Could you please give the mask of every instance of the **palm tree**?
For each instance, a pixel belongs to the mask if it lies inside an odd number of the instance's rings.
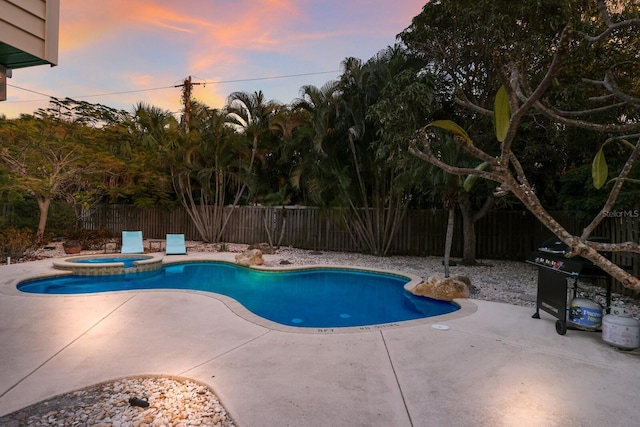
[[[337,82],[329,81],[319,88],[312,85],[305,85],[300,90],[300,97],[292,102],[292,109],[299,112],[305,121],[292,146],[295,159],[295,163],[290,176],[290,182],[295,189],[305,192],[313,202],[323,206],[329,205],[337,190],[336,186],[337,182],[328,172],[326,166],[330,159],[325,149],[325,145],[335,136],[334,131],[338,114],[339,96]]]
[[[269,243],[277,247],[281,245],[285,235],[288,215],[285,206],[299,202],[304,194],[293,182],[291,178],[296,170],[302,165],[303,159],[309,157],[302,154],[302,149],[304,141],[309,133],[309,112],[293,104],[291,105],[278,105],[270,118],[269,123],[271,134],[262,144],[267,151],[264,156],[259,157],[263,160],[256,164],[257,185],[256,190],[261,204],[269,206],[282,206],[281,211],[265,210],[264,221]],[[277,238],[274,243],[272,235],[276,236],[277,232]]]
[[[187,211],[204,242],[219,242],[228,219],[224,217],[225,199],[232,184],[238,189],[242,188],[239,172],[238,160],[243,154],[241,148],[237,143],[237,134],[228,125],[226,112],[207,108],[200,105],[192,106],[190,125],[190,131],[183,134],[172,171],[174,188],[182,204]],[[240,198],[237,190],[234,204]]]
[[[335,119],[337,115],[338,97],[338,89],[337,82],[333,81],[329,81],[319,88],[312,85],[305,85],[300,90],[301,97],[293,101],[293,108],[299,108],[307,111],[311,114],[310,123],[314,132],[313,143],[313,148],[317,153],[322,153],[323,149],[322,145],[325,138],[331,131],[335,123]]]
[[[143,147],[165,147],[170,149],[176,147],[177,141],[175,135],[179,127],[179,122],[170,111],[146,104],[141,102],[136,105],[133,112],[134,118],[134,128],[136,129],[139,142]]]
[[[227,99],[226,113],[227,123],[241,135],[243,135],[250,143],[251,150],[250,158],[245,164],[246,167],[242,176],[242,182],[241,191],[236,195],[239,197],[243,195],[245,188],[255,186],[255,182],[254,167],[256,159],[260,154],[260,143],[270,132],[270,120],[273,115],[279,108],[279,104],[272,100],[266,101],[262,90],[251,94],[244,92],[232,92]]]
[[[178,149],[181,132],[177,118],[169,111],[143,103],[138,103],[129,117],[120,124],[129,132],[119,139],[118,157],[122,159],[126,164],[113,178],[119,181],[120,185],[111,190],[111,194],[116,198],[133,199],[138,206],[154,206],[173,202],[171,176],[171,162],[173,157]]]
[[[342,137],[343,147],[337,147],[337,151],[349,161],[347,169],[343,163],[337,163],[333,170],[341,190],[342,202],[349,207],[344,212],[344,218],[355,239],[371,252],[378,255],[386,255],[408,206],[409,193],[402,189],[403,184],[400,178],[402,165],[398,148],[384,145],[379,132],[383,130],[382,125],[372,113],[372,109],[383,93],[384,88],[393,83],[395,76],[406,68],[409,64],[402,50],[396,47],[384,50],[365,63],[355,58],[347,58],[343,63],[344,71],[337,86],[342,96],[336,128]]]

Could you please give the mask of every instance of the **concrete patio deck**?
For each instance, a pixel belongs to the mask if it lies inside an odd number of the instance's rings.
[[[542,320],[531,319],[534,309],[483,301],[470,300],[466,317],[436,317],[406,326],[351,332],[306,333],[272,329],[234,314],[232,301],[197,292],[177,291],[137,291],[84,295],[27,295],[15,291],[16,284],[25,278],[54,273],[51,259],[0,267],[0,416],[55,395],[126,376],[161,375],[189,378],[210,385],[239,426],[501,426],[627,426],[640,424],[640,408],[636,403],[640,389],[640,361],[637,355],[621,352],[602,342],[600,334],[571,330],[564,336],[556,335],[553,317],[541,313]],[[191,254],[186,258],[174,257],[170,260],[199,258],[220,259],[220,254]],[[434,329],[432,324],[445,324],[449,330]]]

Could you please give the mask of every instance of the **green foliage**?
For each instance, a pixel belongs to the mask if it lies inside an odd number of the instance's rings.
[[[454,85],[465,90],[467,96],[477,104],[489,107],[500,85],[495,67],[497,60],[511,61],[521,65],[522,69],[539,70],[548,57],[548,40],[556,37],[568,19],[581,13],[581,8],[564,0],[519,1],[503,0],[443,0],[427,2],[420,14],[413,18],[411,25],[399,36],[411,52],[423,59],[428,66],[438,74],[447,75]]]
[[[592,165],[592,171],[593,185],[596,189],[600,189],[607,181],[608,175],[608,164],[605,157],[604,150],[605,146],[609,143],[615,141],[620,142],[622,146],[627,147],[632,150],[636,147],[628,141],[623,139],[619,140],[610,139],[604,142],[597,152],[593,160]]]
[[[568,211],[574,211],[580,219],[590,219],[600,210],[606,201],[607,197],[607,193],[597,191],[592,184],[591,171],[591,165],[585,164],[582,166],[571,168],[561,177],[560,181],[561,185],[558,197],[559,208]]]
[[[57,101],[55,113],[47,110],[40,110],[33,116],[24,115],[15,120],[3,120],[0,126],[0,167],[4,169],[10,178],[7,190],[22,193],[37,200],[40,217],[37,232],[40,237],[44,234],[48,220],[48,207],[53,200],[63,200],[72,204],[77,193],[87,193],[92,186],[94,173],[102,167],[96,146],[94,137],[102,131],[90,126],[95,123],[88,120],[66,102]],[[79,103],[84,108],[85,104]]]
[[[510,125],[511,113],[509,100],[505,87],[501,86],[497,93],[495,98],[493,120],[494,118],[494,123],[496,138],[500,143],[504,142]]]
[[[11,203],[6,204],[0,223],[10,227],[22,229],[25,228],[36,232],[39,218],[39,210],[36,200],[32,197],[27,197],[21,200],[16,200]],[[67,230],[71,230],[75,228],[76,224],[76,217],[72,206],[63,201],[55,200],[51,204],[49,211],[48,228],[48,234],[56,236],[64,236]]]
[[[579,166],[570,168],[561,176],[559,190],[557,196],[558,204],[556,208],[567,211],[574,211],[580,219],[588,219],[592,218],[599,213],[607,200],[608,196],[608,192],[596,189],[593,184],[592,171],[592,165],[589,163],[585,163]],[[627,191],[621,193],[613,207],[616,210],[620,210],[637,209],[640,198],[640,186],[629,186]],[[638,172],[634,175],[637,176]]]
[[[429,2],[400,36],[410,52],[423,59],[426,67],[448,77],[460,105],[473,106],[470,120],[476,120],[482,110],[489,110],[493,101],[496,134],[500,142],[507,137],[508,122],[506,93],[499,92],[494,100],[491,95],[509,80],[515,89],[521,86],[515,79],[524,81],[533,91],[537,82],[544,79],[554,55],[558,50],[559,36],[567,27],[569,36],[568,52],[551,86],[547,88],[542,103],[569,120],[558,124],[540,114],[522,118],[512,148],[539,196],[543,195],[543,203],[553,202],[555,179],[568,165],[587,157],[591,158],[599,145],[592,130],[604,124],[638,123],[637,93],[640,86],[638,53],[637,20],[640,13],[637,1],[601,2],[609,12],[606,23],[598,10],[600,2],[581,0],[547,0],[523,2],[513,2],[506,0],[443,0]],[[606,182],[604,167],[611,157],[607,151],[607,162],[603,162],[602,155],[597,156],[594,172],[600,186]],[[465,122],[456,119],[479,143],[478,132]],[[620,96],[612,96],[601,82],[612,82]],[[585,36],[596,36],[604,31],[610,24],[612,29],[597,41],[590,40]],[[616,25],[620,20],[636,18],[636,24]],[[585,129],[577,130],[566,122],[574,122]]]
[[[35,244],[35,235],[33,231],[26,228],[7,228],[0,231],[0,257],[5,263],[8,256],[16,260],[24,256],[25,252],[32,246]]]
[[[463,187],[466,192],[470,192],[478,178],[478,175],[469,174],[466,178],[463,184]],[[481,171],[484,170],[489,166],[488,162],[483,162],[474,169],[479,170]]]
[[[592,173],[593,185],[596,189],[600,189],[606,182],[608,175],[608,167],[603,150],[604,144],[598,151],[595,156],[592,163]]]
[[[473,141],[472,140],[464,129],[460,126],[454,122],[450,120],[438,120],[428,124],[426,127],[436,127],[441,128],[448,131],[457,136],[463,139],[466,144],[473,145]]]

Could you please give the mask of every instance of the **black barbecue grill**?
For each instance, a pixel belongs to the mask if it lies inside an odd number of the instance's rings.
[[[569,246],[556,238],[551,238],[543,243],[540,247],[527,258],[527,262],[538,266],[538,284],[536,304],[536,311],[532,318],[540,318],[539,309],[544,311],[559,319],[555,322],[557,334],[564,335],[567,329],[567,298],[568,290],[567,283],[569,279],[573,279],[573,298],[577,294],[578,278],[599,279],[607,279],[606,291],[607,291],[606,299],[607,309],[610,305],[612,278],[600,268],[587,259],[576,256],[567,259],[566,255],[569,251]],[[593,242],[608,243],[608,239],[595,237],[588,239]],[[604,253],[608,258],[611,254]]]

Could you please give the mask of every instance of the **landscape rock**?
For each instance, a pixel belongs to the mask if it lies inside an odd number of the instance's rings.
[[[77,254],[81,252],[82,250],[82,245],[80,241],[76,240],[69,240],[65,242],[64,241],[63,246],[64,250],[66,254]]]
[[[409,291],[415,295],[423,296],[439,300],[448,301],[460,298],[468,298],[470,294],[469,288],[471,284],[469,277],[465,276],[456,276],[445,278],[442,276],[432,276],[417,285]]]
[[[239,265],[248,266],[261,265],[265,264],[262,255],[262,251],[258,249],[251,249],[243,252],[235,256],[236,262]]]

